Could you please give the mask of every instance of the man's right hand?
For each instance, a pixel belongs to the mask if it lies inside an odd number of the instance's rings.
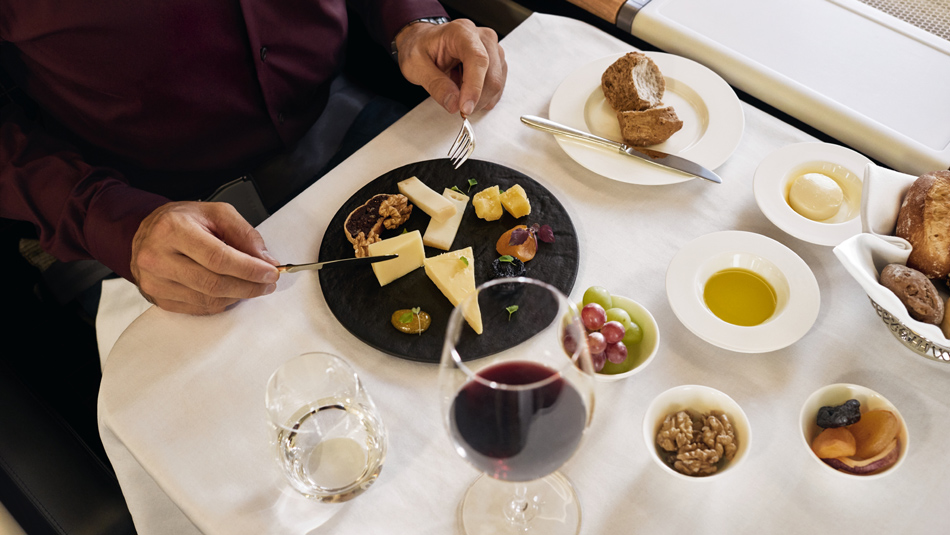
[[[168,311],[200,315],[217,314],[242,299],[271,294],[275,289],[279,274],[275,266],[279,264],[266,250],[262,236],[227,203],[203,202],[172,202],[159,207],[140,224],[132,242],[131,270],[139,289],[149,301]]]

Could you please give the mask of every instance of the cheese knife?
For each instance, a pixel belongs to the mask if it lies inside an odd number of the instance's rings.
[[[634,147],[579,130],[537,116],[523,115],[520,120],[525,124],[539,130],[602,146],[616,150],[623,154],[634,157],[659,166],[671,169],[717,183],[722,183],[721,178],[715,173],[693,162],[682,157],[650,149]]]
[[[287,264],[277,266],[278,271],[282,273],[293,273],[305,270],[318,270],[328,266],[343,266],[352,267],[371,264],[383,261],[397,258],[399,254],[388,254],[390,255],[371,256],[365,257],[340,259],[321,262],[293,265],[295,264]]]

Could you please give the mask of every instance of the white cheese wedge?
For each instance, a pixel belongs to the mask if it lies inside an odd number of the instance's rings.
[[[441,222],[431,219],[429,224],[423,236],[423,241],[424,245],[448,251],[451,247],[456,235],[469,200],[468,196],[456,191],[446,188],[443,192],[443,196],[451,202],[456,208],[456,213],[448,219]]]
[[[425,259],[425,254],[420,232],[416,230],[370,244],[368,250],[370,256],[378,256],[390,254],[399,254],[398,258],[372,264],[373,271],[382,287],[422,266]]]
[[[455,307],[467,296],[475,291],[474,258],[472,246],[424,259],[425,272]],[[481,334],[483,330],[482,320],[477,299],[473,299],[463,311],[464,318],[477,334]],[[468,262],[462,261],[462,257],[466,258]]]
[[[434,220],[441,222],[445,221],[451,217],[456,213],[456,206],[447,199],[430,188],[415,176],[402,181],[397,184],[400,193],[404,195],[414,204]]]

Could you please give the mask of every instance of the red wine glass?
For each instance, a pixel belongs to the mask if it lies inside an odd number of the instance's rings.
[[[554,287],[530,278],[496,279],[482,285],[456,306],[449,318],[440,367],[440,385],[445,423],[456,452],[483,473],[467,490],[459,509],[459,527],[464,534],[499,533],[578,534],[582,510],[571,482],[557,470],[575,453],[589,424],[593,408],[594,377],[584,329],[576,306]],[[480,316],[482,333],[476,333]]]

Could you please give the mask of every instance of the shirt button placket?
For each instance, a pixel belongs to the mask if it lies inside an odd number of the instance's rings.
[[[267,56],[268,51],[266,46],[262,46],[260,49],[259,54],[262,62],[266,62]]]

